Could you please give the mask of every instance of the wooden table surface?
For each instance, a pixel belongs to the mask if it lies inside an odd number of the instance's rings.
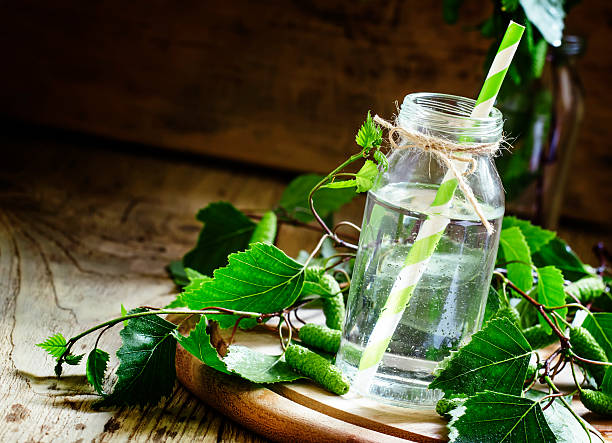
[[[67,337],[119,313],[121,302],[128,308],[143,305],[163,305],[172,299],[176,289],[164,270],[166,263],[183,255],[194,242],[200,227],[193,217],[198,209],[215,200],[228,200],[240,208],[257,210],[272,207],[278,199],[289,176],[285,173],[251,170],[243,166],[201,158],[179,157],[135,147],[58,134],[44,135],[4,134],[0,172],[0,322],[0,430],[0,441],[175,441],[196,439],[208,442],[258,442],[262,439],[225,418],[178,386],[170,397],[156,406],[99,410],[93,407],[96,398],[86,382],[83,366],[66,368],[64,376],[58,381],[53,374],[53,360],[34,345],[53,333],[61,332]],[[315,241],[316,233],[285,226],[280,233],[280,244],[290,255]],[[598,234],[593,232],[587,236],[567,231],[582,252],[587,252]],[[356,200],[342,212],[345,217],[359,222],[362,200]],[[108,335],[104,347],[110,350],[119,343],[118,335]]]

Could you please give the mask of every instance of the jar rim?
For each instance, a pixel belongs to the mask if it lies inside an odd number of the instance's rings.
[[[496,139],[501,138],[503,127],[503,114],[494,106],[486,117],[474,117],[470,115],[476,104],[476,100],[456,95],[426,92],[419,92],[406,95],[402,104],[399,116],[400,124],[404,123],[408,120],[413,121],[418,120],[420,126],[433,131],[459,136],[470,136],[479,138]]]

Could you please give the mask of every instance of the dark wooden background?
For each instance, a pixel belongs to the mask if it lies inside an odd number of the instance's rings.
[[[333,0],[253,1],[237,0],[231,2],[185,1],[84,2],[64,0],[49,2],[25,0],[4,4],[0,20],[0,51],[4,65],[0,71],[0,112],[10,118],[155,146],[200,153],[296,171],[326,171],[354,148],[352,135],[368,109],[389,117],[394,110],[394,101],[413,91],[433,91],[475,96],[481,84],[482,66],[488,41],[465,28],[476,24],[490,13],[490,1],[467,0],[459,24],[450,27],[442,21],[441,1],[372,0],[347,2]],[[609,204],[612,199],[609,183],[612,95],[609,85],[611,68],[612,4],[606,0],[585,0],[571,12],[567,30],[587,36],[589,50],[579,66],[587,93],[586,116],[574,161],[563,214],[566,223],[589,223],[592,229],[607,231],[611,229]]]
[[[41,364],[42,351],[31,345],[62,327],[68,335],[117,314],[120,305],[165,304],[176,290],[164,271],[164,265],[193,246],[200,225],[192,218],[198,207],[223,198],[243,209],[273,207],[292,174],[298,171],[326,171],[354,149],[353,135],[368,109],[389,117],[394,110],[394,101],[413,91],[435,91],[475,96],[480,86],[487,41],[464,29],[489,15],[490,1],[468,0],[459,24],[451,27],[442,22],[441,1],[319,0],[210,2],[206,1],[133,0],[128,2],[59,0],[51,2],[24,0],[2,3],[0,14],[0,311],[0,351],[11,358],[0,360],[1,441],[51,440],[92,441],[174,441],[196,439],[221,442],[258,442],[263,440],[216,413],[179,387],[167,401],[142,411],[132,408],[108,411],[94,411],[82,368],[73,368],[58,382],[52,375],[52,361]],[[587,36],[589,48],[579,67],[587,93],[586,116],[573,165],[560,232],[588,263],[596,264],[589,250],[595,240],[612,241],[610,172],[612,124],[610,81],[612,28],[612,4],[606,0],[586,0],[572,12],[567,29]],[[284,226],[280,234],[281,247],[292,255],[317,238],[314,233]],[[343,209],[341,218],[359,222],[363,202],[360,198]],[[183,155],[172,150],[203,155]]]

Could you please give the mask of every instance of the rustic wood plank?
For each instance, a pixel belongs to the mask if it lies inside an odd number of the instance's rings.
[[[0,49],[4,62],[0,73],[2,113],[41,123],[175,149],[209,154],[295,170],[327,170],[351,150],[353,132],[368,109],[389,117],[394,111],[394,102],[410,91],[433,91],[475,96],[481,84],[483,59],[489,42],[475,33],[461,28],[477,24],[490,13],[491,3],[467,0],[459,25],[450,26],[442,22],[441,2],[422,3],[374,0],[349,2],[323,0],[213,3],[192,1],[182,2],[180,7],[169,1],[87,4],[72,0],[44,3],[28,0],[5,5],[1,19]],[[610,230],[612,213],[599,202],[612,199],[608,170],[612,164],[608,146],[612,114],[610,89],[607,85],[612,59],[606,56],[612,31],[609,21],[612,4],[605,0],[595,0],[578,5],[569,15],[568,30],[586,35],[589,49],[579,65],[586,91],[586,115],[575,157],[563,215],[576,220],[591,220]]]
[[[194,242],[200,226],[194,219],[196,210],[213,200],[226,199],[241,208],[269,208],[278,200],[288,176],[267,171],[258,173],[235,165],[220,165],[208,159],[174,158],[164,155],[146,155],[132,146],[103,143],[83,138],[53,141],[46,136],[18,134],[0,130],[5,151],[0,167],[0,314],[0,352],[7,357],[0,361],[0,441],[112,441],[132,439],[136,441],[161,440],[174,441],[198,438],[204,441],[263,441],[205,406],[178,386],[172,397],[158,405],[140,410],[132,408],[96,411],[93,407],[94,397],[86,384],[83,367],[66,368],[66,375],[58,381],[53,376],[53,364],[35,344],[57,330],[69,335],[119,313],[120,302],[130,307],[146,304],[166,304],[175,290],[163,269],[166,264],[186,252]],[[280,232],[281,246],[292,255],[316,241],[317,233],[284,226]],[[567,231],[579,240],[577,250],[589,258],[590,245],[602,236],[596,232]],[[358,199],[343,211],[342,217],[360,223],[363,200]],[[109,350],[118,344],[118,336],[109,336],[105,345]]]
[[[1,300],[0,349],[5,357],[0,364],[1,387],[0,392],[0,441],[49,441],[186,440],[259,442],[263,440],[224,418],[177,386],[170,399],[144,409],[126,408],[98,411],[93,408],[94,398],[86,384],[83,367],[69,368],[59,382],[53,375],[53,362],[33,345],[57,330],[68,336],[118,313],[120,302],[132,307],[144,304],[163,305],[170,300],[175,289],[165,274],[164,265],[171,259],[181,256],[194,240],[199,228],[193,217],[196,209],[212,200],[224,197],[249,206],[269,206],[279,197],[283,184],[275,179],[238,171],[142,158],[138,156],[75,147],[38,150],[36,145],[5,139],[5,146],[11,146],[10,162],[3,162],[0,180],[0,285]],[[116,336],[108,339],[105,347],[111,349],[119,343]]]

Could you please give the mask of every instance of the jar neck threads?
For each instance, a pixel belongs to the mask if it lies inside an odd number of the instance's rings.
[[[502,137],[503,121],[501,112],[494,107],[487,118],[475,118],[470,116],[476,102],[475,100],[458,96],[434,93],[414,93],[406,96],[403,102],[397,120],[397,124],[408,131],[417,132],[429,136],[441,138],[449,141],[459,143],[468,141],[472,143],[499,143]]]

